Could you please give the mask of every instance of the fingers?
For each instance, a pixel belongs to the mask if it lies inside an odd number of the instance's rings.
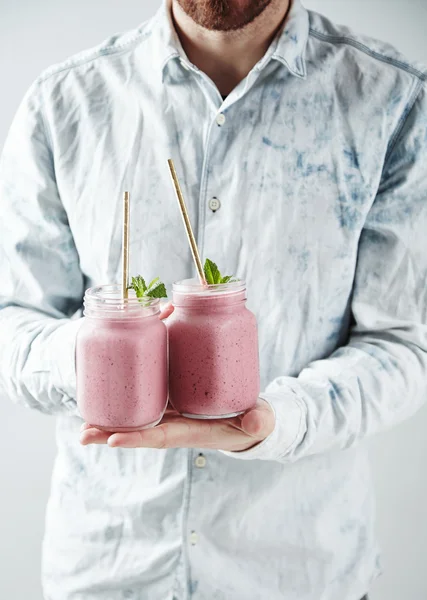
[[[241,420],[241,428],[246,434],[256,439],[262,440],[269,436],[273,432],[275,425],[275,417],[273,411],[268,403],[262,400],[260,400],[255,408],[245,413]]]
[[[162,306],[162,309],[160,315],[160,319],[164,320],[165,319],[169,317],[174,311],[174,307],[173,307],[172,303],[167,303],[166,305]]]
[[[274,413],[269,404],[261,399],[254,409],[247,412],[243,416],[225,420],[196,420],[185,418],[180,415],[170,407],[164,416],[161,424],[153,428],[135,432],[115,433],[101,431],[87,424],[83,425],[80,440],[83,445],[94,444],[107,444],[111,447],[134,448],[152,448],[156,449],[175,448],[196,448],[240,450],[245,449],[266,438],[273,432],[275,424]]]
[[[109,438],[108,443],[110,447],[138,448],[139,447],[160,449],[169,448],[185,447],[189,448],[194,447],[199,447],[202,441],[206,448],[207,441],[206,436],[202,436],[200,424],[176,415],[165,416],[162,424],[154,428],[145,430],[130,434],[116,433]],[[208,430],[205,426],[204,431]]]
[[[110,436],[108,440],[108,444],[110,447],[135,448],[143,447],[160,449],[165,448],[165,434],[163,430],[163,426],[158,426],[152,429],[129,433],[116,433]]]
[[[111,435],[111,432],[102,431],[91,426],[86,424],[84,424],[81,431],[80,438],[80,443],[85,446],[91,444],[107,444],[108,440]]]
[[[97,444],[107,444],[111,447],[136,448],[142,447],[159,449],[177,447],[195,447],[203,441],[203,432],[199,431],[201,428],[197,422],[186,419],[171,411],[170,413],[165,415],[164,420],[161,425],[150,429],[133,432],[112,433],[99,430],[85,423],[81,428],[80,441],[82,445]]]
[[[108,440],[108,446],[113,447],[136,448],[142,447],[159,449],[172,448],[220,448],[241,443],[241,438],[246,436],[239,430],[231,428],[225,421],[200,421],[188,419],[175,415],[165,416],[161,425],[154,428],[132,433],[115,433]]]

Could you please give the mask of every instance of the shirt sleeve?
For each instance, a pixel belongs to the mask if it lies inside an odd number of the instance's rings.
[[[352,303],[354,322],[347,346],[338,349],[331,357],[311,363],[295,378],[283,376],[273,381],[261,397],[271,404],[276,416],[276,429],[263,443],[246,452],[228,454],[236,458],[292,461],[318,453],[349,448],[367,436],[397,424],[414,414],[424,403],[427,393],[427,100],[425,83],[421,82],[390,144],[377,197],[368,215],[360,240]]]
[[[84,281],[79,265],[79,259],[64,207],[61,202],[55,177],[54,159],[43,115],[41,83],[35,83],[22,102],[11,128],[0,162],[0,220],[1,224],[0,247],[0,396],[48,414],[76,413],[75,390],[75,339],[82,319],[70,319],[81,307],[84,288]]]

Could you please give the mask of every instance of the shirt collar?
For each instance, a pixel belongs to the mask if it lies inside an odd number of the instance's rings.
[[[270,59],[278,60],[286,66],[291,74],[302,78],[306,78],[306,71],[305,54],[309,36],[309,16],[308,12],[302,4],[300,0],[292,0],[292,3],[287,18],[283,26],[272,43],[268,52],[260,62],[259,65],[265,66]]]
[[[287,18],[284,25],[278,33],[264,56],[255,68],[260,71],[273,59],[278,61],[285,65],[291,74],[302,78],[306,78],[305,52],[309,35],[309,19],[308,12],[302,5],[300,0],[292,0],[292,4]],[[155,44],[153,58],[155,64],[163,72],[171,60],[180,58],[184,67],[194,69],[184,51],[174,27],[171,14],[171,0],[164,0],[161,6],[154,18],[152,32]]]
[[[163,71],[169,62],[176,58],[181,57],[185,63],[189,63],[173,24],[171,12],[171,0],[163,0],[162,4],[154,18],[152,24],[152,29],[151,33],[153,38],[154,43],[153,62],[156,67]]]

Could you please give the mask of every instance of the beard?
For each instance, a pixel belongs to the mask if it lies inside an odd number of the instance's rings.
[[[177,0],[179,4],[186,14],[196,23],[205,29],[217,31],[238,31],[254,21],[270,4],[273,0]]]

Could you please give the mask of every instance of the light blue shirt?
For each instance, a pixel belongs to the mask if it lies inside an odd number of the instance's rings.
[[[48,600],[359,600],[379,573],[370,472],[362,440],[413,415],[425,400],[427,369],[427,114],[426,73],[387,45],[357,35],[304,8],[295,0],[287,23],[266,54],[224,102],[212,81],[188,61],[173,30],[166,6],[151,21],[46,71],[32,86],[18,112],[4,150],[0,173],[0,390],[3,397],[57,417],[58,447],[44,543],[43,580]],[[186,450],[113,450],[103,446],[80,447],[78,434],[81,421],[76,410],[74,353],[84,291],[89,286],[120,281],[121,229],[121,195],[126,188],[132,193],[131,273],[162,277],[168,284],[195,274],[165,162],[170,156],[175,160],[203,255],[248,281],[249,306],[258,316],[263,397],[277,414],[275,432],[255,449],[239,454]]]

